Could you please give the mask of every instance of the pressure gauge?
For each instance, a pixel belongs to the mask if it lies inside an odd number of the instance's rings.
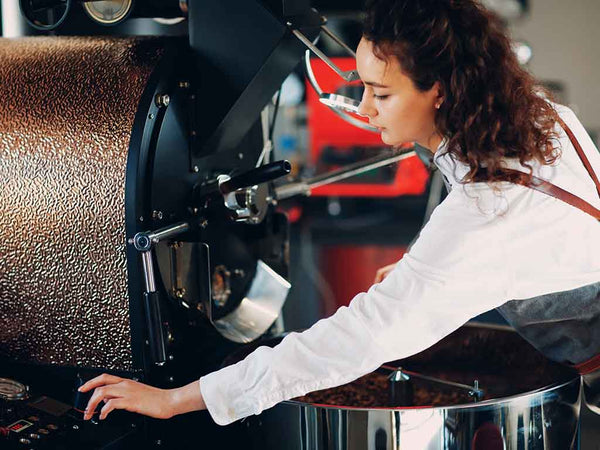
[[[34,28],[45,31],[50,31],[55,29],[63,23],[68,14],[71,7],[72,0],[19,0],[19,5],[22,13],[28,23]]]
[[[100,0],[98,1],[88,1],[83,3],[84,8],[89,17],[95,21],[103,25],[114,25],[124,20],[128,16],[132,9],[133,5],[133,0]]]
[[[0,378],[0,400],[22,400],[27,398],[28,394],[28,388],[24,385],[16,381],[10,379],[4,378]]]

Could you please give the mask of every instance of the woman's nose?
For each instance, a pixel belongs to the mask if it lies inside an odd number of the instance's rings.
[[[373,105],[372,98],[367,94],[365,89],[362,96],[361,101],[358,107],[358,113],[363,116],[369,117],[370,119],[377,115],[377,112]]]

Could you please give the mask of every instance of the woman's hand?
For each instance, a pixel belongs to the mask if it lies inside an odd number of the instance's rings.
[[[374,282],[374,284],[379,283],[384,280],[387,275],[391,272],[396,265],[398,263],[394,263],[377,270]]]
[[[105,419],[108,414],[115,409],[122,409],[156,418],[166,419],[175,415],[191,411],[205,409],[206,407],[201,395],[198,380],[180,388],[167,390],[154,387],[145,384],[111,375],[103,374],[85,383],[79,388],[79,392],[87,392],[95,388],[95,390],[86,408],[84,419],[87,420],[91,418],[100,402],[105,402],[100,412],[100,420]]]

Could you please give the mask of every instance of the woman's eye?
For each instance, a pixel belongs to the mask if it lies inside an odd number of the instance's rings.
[[[383,100],[389,97],[389,95],[379,95],[373,94],[373,97],[378,100]]]

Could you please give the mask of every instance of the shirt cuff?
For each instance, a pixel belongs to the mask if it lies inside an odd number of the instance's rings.
[[[223,381],[227,379],[225,372],[233,366],[231,366],[201,377],[199,380],[200,391],[208,411],[215,423],[222,426],[227,425],[241,418],[245,417],[254,413],[250,405],[246,405],[245,402],[232,392],[227,392],[231,384]]]

